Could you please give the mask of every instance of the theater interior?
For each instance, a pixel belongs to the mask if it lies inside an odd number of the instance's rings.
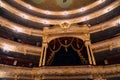
[[[0,80],[120,80],[120,0],[0,0]]]

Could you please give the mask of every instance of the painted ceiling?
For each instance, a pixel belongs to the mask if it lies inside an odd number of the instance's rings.
[[[23,1],[28,3],[33,6],[46,10],[58,11],[69,10],[75,9],[85,6],[94,2],[95,1],[97,0],[23,0]]]

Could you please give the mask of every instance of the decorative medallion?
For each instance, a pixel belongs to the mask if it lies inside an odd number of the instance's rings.
[[[60,27],[63,29],[68,29],[70,27],[70,23],[66,22],[65,22],[61,24],[60,23]]]
[[[71,5],[73,0],[57,0],[57,4],[62,8],[66,8],[70,6]]]
[[[97,0],[22,0],[25,2],[31,5],[32,6],[45,10],[50,11],[66,11],[78,9],[85,6],[90,4],[96,1]]]

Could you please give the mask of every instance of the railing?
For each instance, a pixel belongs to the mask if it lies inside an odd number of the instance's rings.
[[[43,30],[39,30],[32,28],[28,28],[22,25],[17,24],[6,19],[2,17],[0,17],[0,25],[2,25],[2,26],[10,29],[17,32],[23,33],[29,35],[38,36],[42,37],[43,35]],[[96,32],[105,30],[113,27],[120,23],[119,20],[120,22],[120,16],[118,16],[114,18],[113,19],[106,22],[102,23],[101,24],[90,27],[90,33],[95,33]]]
[[[24,54],[29,54],[36,55],[40,56],[42,48],[41,50],[41,47],[37,47],[29,45],[27,45],[19,43],[12,41],[2,38],[0,38],[0,48],[4,49],[2,50],[6,49],[7,50],[6,48],[8,48],[8,51],[18,52]],[[95,53],[107,50],[111,50],[115,48],[119,48],[120,46],[120,36],[116,37],[115,37],[111,39],[99,42],[92,44],[91,47],[94,53]]]
[[[86,16],[79,17],[71,19],[61,20],[53,19],[55,20],[45,18],[41,18],[28,14],[17,9],[4,2],[1,3],[1,6],[10,12],[18,16],[31,21],[45,24],[59,24],[64,22],[68,22],[72,24],[75,23],[81,22],[95,18],[107,13],[108,12],[113,10],[119,6],[120,2],[119,0],[118,0],[114,2],[108,6],[107,6],[104,8],[97,11]]]
[[[0,38],[0,48],[1,48],[6,51],[11,51],[21,53],[27,55],[25,54],[30,54],[40,56],[41,52],[41,47],[39,47],[28,45],[23,44],[12,41],[2,38]]]
[[[120,36],[116,37],[115,37],[111,39],[106,40],[92,44],[91,48],[92,48],[94,53],[95,53],[107,50],[111,50],[115,48],[119,48],[120,46]]]
[[[21,0],[14,0],[17,4],[21,4],[20,5],[25,7],[36,12],[43,13],[41,14],[54,15],[66,15],[65,12],[66,14],[66,12],[60,11],[50,11],[41,9],[30,5]],[[73,10],[71,10],[67,11],[67,14],[68,15],[82,12],[88,10],[97,6],[103,3],[104,2],[106,1],[104,0],[101,1],[99,0],[89,5],[82,8],[77,9]]]
[[[82,66],[56,66],[48,67],[48,66],[36,68],[30,68],[16,67],[4,65],[0,65],[0,78],[8,78],[23,79],[27,79],[31,80],[32,78],[32,80],[36,79],[34,80],[41,79],[82,79],[80,78],[85,79],[83,78],[87,79],[85,78],[94,79],[100,77],[105,78],[120,77],[120,64],[115,64],[117,65],[113,65],[99,66],[94,66],[90,65]]]

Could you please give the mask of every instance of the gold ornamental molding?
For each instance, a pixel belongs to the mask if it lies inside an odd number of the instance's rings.
[[[0,48],[1,48],[5,51],[11,51],[21,53],[25,55],[28,54],[40,56],[41,52],[41,48],[39,47],[28,45],[23,44],[19,43],[9,40],[2,38],[0,38]]]
[[[0,25],[2,25],[2,27],[5,27],[17,32],[23,33],[29,35],[35,36],[39,36],[42,37],[43,35],[43,30],[40,30],[32,28],[28,28],[25,26],[17,24],[6,19],[2,17],[0,17]],[[119,20],[120,22],[120,16],[118,16],[108,21],[94,26],[90,27],[90,33],[95,33],[96,32],[105,30],[113,27],[120,23]]]
[[[41,47],[39,47],[28,45],[23,44],[19,43],[9,40],[2,38],[0,38],[0,48],[4,49],[6,46],[8,48],[9,46],[9,50],[7,51],[19,52],[17,53],[27,54],[36,55],[40,56],[42,48],[41,50]],[[95,53],[107,50],[111,50],[115,48],[119,48],[120,46],[120,36],[116,37],[115,37],[111,39],[99,42],[92,44],[91,47],[94,53]]]
[[[45,27],[43,29],[43,40],[42,44],[43,44],[42,48],[41,57],[39,62],[39,66],[43,66],[46,65],[46,59],[48,44],[51,43],[49,42],[58,38],[65,37],[71,37],[75,38],[80,39],[84,42],[86,47],[87,47],[87,51],[89,56],[89,62],[90,64],[94,64],[95,66],[95,60],[93,60],[94,58],[92,51],[90,47],[90,31],[88,30],[90,30],[88,25],[84,24],[86,25],[77,26],[71,25],[70,27],[70,24],[65,22],[58,27],[55,26],[55,28]],[[93,58],[90,57],[91,54]],[[90,51],[89,49],[90,48]]]
[[[21,0],[14,0],[17,4],[21,4],[20,5],[25,7],[36,12],[42,13],[43,14],[52,15],[56,15],[61,16],[59,15],[63,16],[61,15],[66,15],[65,12],[61,11],[50,11],[41,9],[33,6]],[[72,10],[65,11],[67,12],[67,16],[68,15],[74,14],[86,11],[99,5],[103,3],[104,2],[106,1],[104,0],[97,0],[97,1],[84,7],[78,9]]]
[[[60,26],[63,30],[66,30],[70,28],[71,24],[68,22],[63,22],[65,23],[61,23]]]
[[[85,79],[83,78],[95,79],[100,77],[104,79],[116,77],[120,77],[120,64],[115,64],[117,65],[113,65],[99,66],[94,66],[90,65],[82,66],[54,66],[50,67],[46,66],[47,67],[31,68],[20,67],[10,66],[4,65],[0,65],[0,78],[7,78],[20,79],[24,80],[22,79],[34,80],[51,79],[59,79],[57,78],[62,79]]]
[[[90,37],[89,32],[89,27],[87,25],[83,25],[79,26],[72,25],[68,28],[67,29],[65,32],[60,26],[55,26],[54,28],[46,27],[44,27],[43,32],[43,39],[45,35],[46,37],[47,35],[46,39],[47,38],[47,41],[45,38],[45,41],[49,42],[48,43],[52,40],[56,39],[57,38],[64,37],[68,36],[66,37],[74,37],[84,40],[89,40]],[[67,25],[69,25],[68,23]],[[66,26],[65,24],[64,26]]]
[[[28,28],[25,26],[18,24],[15,23],[10,21],[11,20],[8,20],[0,16],[0,25],[10,29],[14,31],[15,32],[27,34],[27,35],[38,36],[42,37],[43,35],[43,31],[41,30],[36,29],[32,28]]]
[[[94,26],[90,27],[90,33],[97,33],[95,32],[103,31],[110,28],[118,26],[119,23],[120,25],[120,16],[118,16],[108,21]]]
[[[53,19],[55,20],[52,19],[42,18],[35,16],[29,14],[21,11],[11,6],[5,2],[3,1],[1,1],[1,7],[5,8],[5,9],[14,14],[27,20],[28,20],[39,23],[48,24],[56,24],[54,25],[61,23],[66,22],[66,21],[72,24],[75,23],[81,22],[95,18],[107,13],[112,10],[118,7],[120,3],[120,0],[116,0],[116,1],[107,6],[106,7],[95,12],[87,15],[88,16],[83,16],[71,19],[61,20]]]
[[[115,48],[120,48],[120,36],[116,37],[115,37],[111,39],[106,40],[92,44],[92,46],[91,46],[93,50],[94,54],[95,53],[107,50],[111,50]]]

